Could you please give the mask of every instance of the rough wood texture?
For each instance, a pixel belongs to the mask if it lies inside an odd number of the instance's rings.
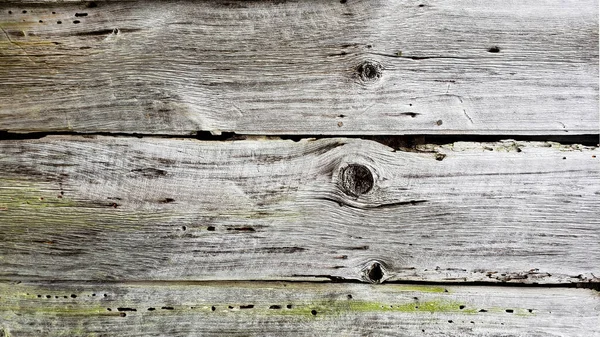
[[[80,284],[76,283],[0,285],[0,335],[7,336],[222,336],[491,336],[550,336],[587,337],[600,335],[600,295],[592,290],[572,289],[473,287],[448,287],[387,285],[291,283],[206,283],[134,284]]]
[[[262,139],[222,142],[157,138],[81,137],[54,136],[36,140],[0,141],[0,278],[20,279],[223,280],[344,278],[377,282],[396,280],[516,282],[531,283],[598,282],[600,249],[599,188],[600,168],[597,148],[539,142],[459,143],[421,146],[417,152],[402,152],[372,141],[341,138],[299,141]]]
[[[459,134],[598,134],[598,4],[596,0],[478,1],[326,1],[164,1],[73,3],[38,4],[0,3],[0,129],[19,132],[36,131],[125,132],[175,134],[189,134],[199,131],[230,131],[249,134],[416,134],[424,133]]]

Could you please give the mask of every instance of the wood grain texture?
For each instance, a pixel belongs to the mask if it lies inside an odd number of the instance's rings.
[[[536,283],[598,282],[600,249],[599,188],[600,168],[597,148],[541,142],[456,143],[445,145],[423,145],[413,152],[399,151],[372,141],[340,138],[298,141],[258,138],[239,141],[215,142],[188,139],[54,136],[36,140],[0,141],[0,278],[19,280],[36,279],[95,280],[195,280],[350,279],[377,282],[399,280],[456,282],[469,281]],[[368,189],[359,182],[355,178],[370,175],[372,183]],[[367,169],[346,180],[350,166]]]
[[[245,134],[547,134],[598,134],[598,0],[478,1],[340,1],[159,1],[117,2],[28,4],[24,2],[0,3],[0,130],[20,132],[55,131],[190,134],[200,131],[232,131]]]
[[[0,331],[4,331],[4,336],[174,336],[433,336],[532,336],[547,337],[552,336],[587,337],[600,335],[600,295],[593,290],[573,289],[483,287],[437,287],[392,285],[289,283],[256,283],[207,282],[159,284],[148,283],[128,284],[33,283],[0,285]]]

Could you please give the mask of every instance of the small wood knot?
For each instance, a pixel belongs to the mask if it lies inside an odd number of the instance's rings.
[[[372,82],[378,80],[382,75],[382,68],[379,64],[369,61],[365,61],[357,67],[358,76],[362,81],[367,82]]]
[[[341,181],[344,191],[349,195],[356,197],[363,194],[368,193],[372,188],[374,183],[374,179],[372,173],[366,166],[358,164],[350,164],[342,170],[341,175]]]

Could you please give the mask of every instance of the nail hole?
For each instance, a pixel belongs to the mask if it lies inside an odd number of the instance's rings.
[[[57,21],[57,24],[62,24],[62,21]],[[61,197],[63,196],[58,196]]]
[[[75,13],[75,17],[84,17],[88,15],[88,13]]]
[[[288,309],[292,309],[292,305],[291,304],[287,304],[289,305],[286,305],[287,310]]]
[[[488,52],[493,53],[498,53],[500,52],[500,48],[496,46],[494,46],[490,48],[489,47]]]
[[[436,125],[441,126],[443,123],[443,121],[441,120],[437,120],[436,123]]]
[[[74,294],[71,294],[70,296],[71,298],[75,298],[78,296]]]
[[[314,317],[315,316],[317,315],[317,311],[313,309],[312,311],[311,309],[311,313]]]
[[[216,309],[215,305],[214,307],[213,305],[211,308],[211,311],[215,311]]]
[[[75,20],[74,19],[73,24],[78,24],[81,22],[79,20]]]
[[[23,10],[22,12],[23,14],[27,13],[27,10]]]
[[[120,307],[116,309],[118,310],[116,311],[123,312],[127,311],[134,312],[138,310],[134,308]]]
[[[508,313],[512,313],[515,311],[512,309],[506,309],[505,311]]]
[[[350,164],[342,170],[341,179],[343,187],[346,193],[352,196],[358,196],[369,192],[372,188],[374,183],[374,179],[372,174],[370,170],[363,165],[357,164]]]

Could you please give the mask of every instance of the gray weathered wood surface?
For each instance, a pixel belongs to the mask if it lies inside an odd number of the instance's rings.
[[[248,134],[587,134],[598,134],[598,0],[476,1],[309,1],[171,1],[99,2],[28,4],[24,2],[0,2],[0,131],[60,131],[180,134],[229,131]]]
[[[581,288],[600,289],[600,169],[597,146],[566,145],[599,133],[598,1],[537,0],[533,2],[468,0],[198,1],[120,1],[0,0],[0,336],[495,336],[600,336],[600,292]],[[443,145],[425,144],[430,135],[440,142],[456,139],[474,141],[518,137],[545,141],[455,142]],[[203,137],[208,133],[236,132],[238,136]],[[366,137],[313,139],[314,135]],[[383,138],[372,135],[405,135],[422,137]],[[206,141],[164,135],[196,135]]]
[[[223,282],[180,283],[158,283],[100,284],[89,283],[27,284],[0,284],[0,335],[5,336],[316,336],[503,336],[540,336],[590,337],[600,335],[600,295],[592,290],[576,289],[473,287],[444,287],[428,286],[300,283]]]
[[[383,274],[380,280],[473,281],[535,283],[564,283],[598,281],[600,248],[600,168],[597,148],[544,142],[455,143],[446,145],[422,145],[412,152],[396,150],[373,141],[340,138],[294,141],[261,138],[223,142],[186,139],[53,136],[35,140],[0,141],[0,278],[21,279],[217,280],[314,279],[341,278],[377,282],[368,276],[373,266],[380,264]],[[354,186],[343,178],[352,165],[362,165],[372,174],[373,186],[367,191],[359,180]]]

